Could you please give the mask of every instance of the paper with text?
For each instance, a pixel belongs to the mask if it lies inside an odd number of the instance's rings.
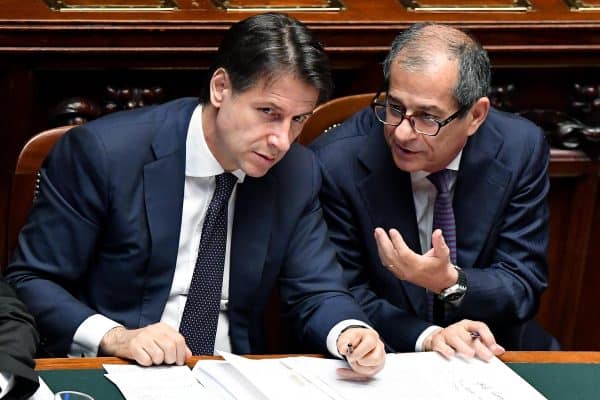
[[[336,368],[343,367],[344,363],[338,360],[322,360],[308,357],[296,358],[288,358],[285,362],[300,373],[309,375],[309,379],[318,379],[345,400],[364,400],[367,396],[381,400],[406,398],[415,399],[497,400],[537,400],[545,398],[530,385],[496,357],[487,363],[477,359],[468,360],[458,357],[447,360],[436,352],[424,353],[388,354],[385,368],[371,380],[361,382],[342,380],[335,373]]]
[[[226,353],[221,354],[226,360],[201,360],[194,367],[194,375],[203,385],[214,393],[220,393],[223,400],[278,400],[282,399],[305,400],[363,400],[367,398],[382,400],[396,400],[402,398],[424,400],[432,399],[481,400],[540,400],[544,397],[496,357],[487,363],[477,359],[468,360],[458,357],[448,360],[436,353],[425,353],[387,354],[385,368],[373,378],[365,381],[352,381],[339,378],[335,370],[347,366],[346,361],[307,357],[294,357],[252,360]]]

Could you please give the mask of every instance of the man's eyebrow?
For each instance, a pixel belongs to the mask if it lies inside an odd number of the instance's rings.
[[[427,105],[423,106],[418,107],[420,111],[429,113],[438,114],[443,114],[445,111],[436,106],[432,105]],[[402,107],[406,108],[406,107],[401,100],[396,98],[392,95],[388,95],[388,99],[389,97],[392,103],[396,103],[400,105],[402,105]]]
[[[314,110],[312,110],[301,114],[295,115],[295,117],[299,117],[308,115],[312,115],[314,112]]]

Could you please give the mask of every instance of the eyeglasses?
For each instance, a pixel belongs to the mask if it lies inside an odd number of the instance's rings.
[[[428,136],[435,136],[439,133],[440,129],[460,116],[464,109],[464,107],[459,108],[457,111],[444,120],[438,120],[426,114],[407,115],[405,110],[398,106],[387,103],[387,97],[384,102],[376,100],[380,97],[378,92],[371,105],[378,120],[383,124],[396,127],[398,126],[407,118],[413,130],[421,134]]]

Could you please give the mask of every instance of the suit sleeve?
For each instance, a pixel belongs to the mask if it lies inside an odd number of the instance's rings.
[[[550,155],[549,148],[539,129],[535,138],[522,148],[519,162],[514,164],[521,166],[514,172],[516,183],[505,206],[497,220],[498,222],[487,242],[487,253],[479,257],[480,264],[465,270],[468,282],[468,291],[458,311],[463,318],[477,319],[487,322],[493,326],[510,325],[532,319],[538,309],[541,295],[547,284],[547,258],[549,213],[547,199],[549,188],[548,168]]]
[[[15,385],[5,398],[10,399],[25,399],[35,391],[39,385],[37,375],[33,369],[35,364],[33,359],[38,341],[38,335],[35,329],[33,317],[27,311],[23,303],[16,298],[15,294],[6,282],[0,276],[0,371],[13,374],[15,378]]]
[[[312,351],[316,350],[322,353],[328,353],[326,342],[328,333],[340,321],[353,319],[363,321],[368,323],[368,319],[343,283],[341,268],[336,259],[335,250],[327,235],[327,228],[323,219],[322,209],[318,197],[318,189],[320,185],[320,174],[313,154],[309,152],[312,163],[303,168],[296,166],[305,177],[293,182],[297,189],[303,192],[308,200],[298,216],[289,216],[296,220],[295,227],[291,236],[285,258],[285,265],[279,277],[280,288],[285,309],[296,323],[293,331],[299,333],[300,341]]]
[[[343,268],[344,280],[354,296],[368,316],[375,329],[379,332],[386,344],[395,351],[402,352],[410,352],[415,351],[415,345],[420,334],[431,324],[416,317],[402,308],[394,305],[384,298],[379,296],[371,285],[370,273],[364,240],[360,236],[359,228],[354,224],[358,219],[353,213],[352,207],[347,201],[331,173],[323,163],[321,164],[323,180],[320,193],[325,219],[329,228],[329,235],[336,248],[338,259]]]
[[[104,148],[93,132],[81,127],[71,130],[56,144],[40,170],[40,188],[27,221],[20,234],[16,251],[7,271],[7,277],[36,319],[42,338],[42,345],[49,354],[61,356],[67,353],[76,329],[83,321],[97,312],[76,299],[86,294],[79,293],[80,281],[84,280],[88,266],[93,262],[92,257],[100,231],[100,222],[105,217],[109,194],[107,181],[108,169]]]

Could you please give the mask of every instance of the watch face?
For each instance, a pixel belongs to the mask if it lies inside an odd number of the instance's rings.
[[[464,295],[464,292],[460,291],[462,292],[456,292],[449,294],[446,296],[444,298],[445,301],[449,301],[450,302],[458,300]]]

